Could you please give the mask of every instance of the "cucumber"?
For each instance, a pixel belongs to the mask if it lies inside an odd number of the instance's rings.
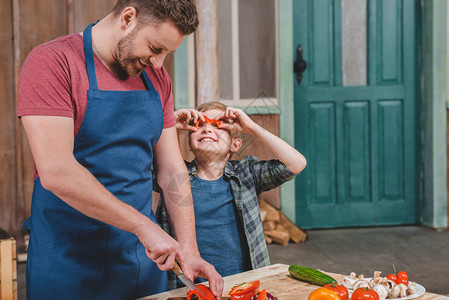
[[[288,270],[292,277],[299,280],[314,284],[321,286],[332,283],[337,283],[337,281],[333,278],[319,271],[309,267],[292,264],[293,265],[290,265]]]

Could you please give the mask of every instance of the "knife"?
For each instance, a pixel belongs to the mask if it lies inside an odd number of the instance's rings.
[[[191,290],[197,290],[202,294],[204,295],[204,293],[196,286],[194,282],[187,278],[183,273],[183,272],[177,262],[175,262],[175,263],[172,269],[171,269],[184,284]]]

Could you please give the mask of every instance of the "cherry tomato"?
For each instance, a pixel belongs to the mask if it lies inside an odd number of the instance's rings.
[[[404,279],[408,280],[408,274],[406,272],[402,271],[398,273],[397,276],[398,279]]]
[[[324,287],[333,291],[338,294],[341,300],[348,300],[349,294],[347,289],[345,286],[336,284],[337,283],[332,283],[324,286]]]
[[[403,278],[399,278],[396,280],[396,284],[401,284],[401,283],[407,286],[408,286],[409,282],[408,279]]]
[[[395,284],[397,280],[397,276],[394,275],[394,274],[391,274],[387,275],[387,277],[388,279],[393,281]]]
[[[351,300],[379,300],[379,295],[375,291],[368,288],[357,288],[353,293],[351,297]]]

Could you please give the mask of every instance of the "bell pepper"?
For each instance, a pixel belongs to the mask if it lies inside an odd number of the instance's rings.
[[[221,123],[221,121],[213,119],[210,119],[206,116],[204,116],[206,123],[211,125],[216,124],[217,128]],[[195,128],[199,129],[200,122],[203,122],[199,120],[195,123]]]
[[[260,292],[259,290],[256,300],[268,300],[267,294],[266,290],[261,290]]]
[[[242,283],[241,285],[235,286],[233,287],[229,293],[231,300],[251,300],[256,294],[258,290],[260,285],[260,281],[253,281],[255,282],[247,283]]]
[[[341,300],[339,295],[335,292],[327,288],[323,287],[319,288],[314,291],[309,295],[308,300]]]
[[[324,287],[329,289],[333,291],[338,294],[341,300],[348,300],[349,296],[349,293],[347,288],[343,285],[339,285],[335,283],[331,283],[324,286]]]
[[[198,284],[197,286],[201,291],[196,290],[192,290],[188,293],[187,298],[187,300],[199,299],[200,300],[215,300],[216,298],[212,293],[208,287],[201,284]],[[194,294],[196,297],[191,298]]]

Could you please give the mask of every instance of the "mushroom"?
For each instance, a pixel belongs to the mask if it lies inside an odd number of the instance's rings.
[[[399,295],[400,291],[400,287],[396,285],[392,288],[392,289],[388,296],[390,298],[397,298]]]
[[[379,284],[375,284],[372,288],[378,295],[380,300],[387,298],[388,294],[389,294],[387,289],[383,284],[377,283]]]
[[[357,280],[356,273],[352,272],[351,272],[349,276],[344,276],[343,282],[346,287],[348,288],[352,288],[354,284]]]
[[[373,280],[372,278],[369,283],[370,283],[370,287],[372,288],[377,284],[381,282],[382,278],[383,277],[380,277],[381,272],[379,271],[375,271],[374,274]]]
[[[396,284],[391,280],[387,279],[389,278],[384,277],[382,280],[382,285],[384,285],[387,290],[389,294],[391,293],[393,289]]]
[[[409,282],[409,285],[407,287],[407,293],[409,294],[413,294],[417,293],[417,291],[416,282]]]
[[[368,288],[370,287],[368,281],[367,281],[363,279],[360,279],[356,281],[353,286],[352,289],[355,290],[359,288],[363,288],[368,287]]]
[[[400,288],[399,297],[406,297],[407,295],[407,287],[406,285],[401,283],[401,284],[396,285]]]

